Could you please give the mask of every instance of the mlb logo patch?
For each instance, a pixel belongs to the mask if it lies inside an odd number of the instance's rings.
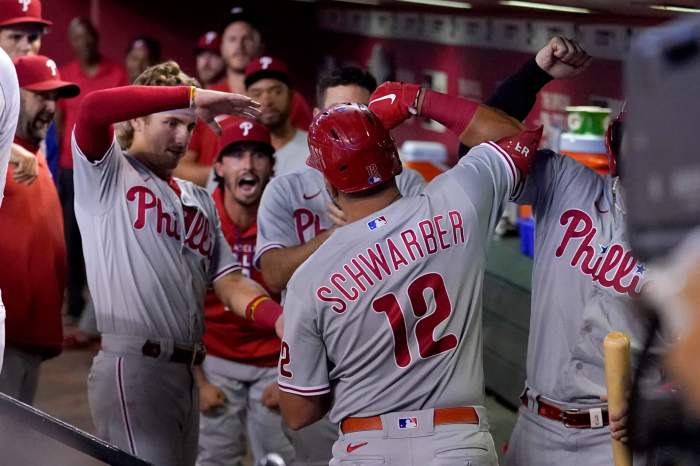
[[[377,229],[387,224],[387,221],[384,216],[380,216],[371,220],[367,223],[369,230],[372,231]]]
[[[371,164],[366,167],[366,168],[368,176],[368,184],[373,185],[381,182],[381,177],[379,176],[379,172],[378,168],[376,164]]]
[[[415,417],[409,417],[405,418],[400,418],[399,421],[399,429],[416,429],[418,426],[417,418]]]

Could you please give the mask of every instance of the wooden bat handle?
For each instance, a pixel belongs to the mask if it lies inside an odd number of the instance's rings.
[[[607,389],[609,415],[620,412],[627,407],[627,395],[630,385],[631,376],[630,353],[630,341],[628,336],[621,332],[610,332],[604,340],[604,360]],[[632,456],[629,447],[621,442],[613,439],[612,442],[614,466],[632,466]]]

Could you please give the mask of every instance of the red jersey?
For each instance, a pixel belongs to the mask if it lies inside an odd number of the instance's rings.
[[[223,304],[218,299],[211,288],[205,300],[205,320],[206,328],[203,340],[208,352],[212,355],[242,363],[263,367],[273,367],[277,365],[281,342],[273,330],[265,329],[244,319],[225,309]],[[234,254],[239,259],[243,273],[262,285],[265,286],[261,273],[253,265],[257,232],[257,224],[244,231],[240,231],[228,216],[225,210],[222,191],[219,187],[212,195],[220,218],[222,231]],[[279,296],[272,296],[278,301]]]
[[[218,138],[206,123],[198,120],[196,125],[188,148],[198,153],[197,162],[201,165],[210,166],[214,164],[216,157],[216,151],[218,143]],[[310,107],[302,95],[293,90],[292,110],[290,118],[293,126],[306,131],[311,123],[313,115]],[[226,92],[232,92],[225,77],[224,79],[208,87],[207,89]]]
[[[69,99],[60,99],[58,105],[64,114],[63,129],[60,141],[59,167],[63,169],[73,169],[73,163],[71,149],[71,134],[76,121],[79,106],[85,96],[94,91],[121,86],[129,84],[125,68],[104,58],[100,62],[96,75],[90,77],[85,75],[78,61],[74,61],[59,69],[62,79],[73,82],[80,86],[81,92],[77,97]]]
[[[47,358],[58,355],[61,351],[63,338],[61,313],[67,267],[62,212],[58,194],[43,154],[24,141],[15,138],[15,142],[37,155],[38,177],[31,185],[19,184],[12,179],[14,169],[11,164],[8,168],[4,201],[0,210],[0,255],[4,266],[0,268],[0,287],[7,314],[5,323],[7,344],[31,352],[38,353]]]

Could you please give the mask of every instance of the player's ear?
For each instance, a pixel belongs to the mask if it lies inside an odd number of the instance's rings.
[[[146,123],[146,118],[144,117],[140,117],[129,120],[129,121],[131,125],[134,130],[134,132],[142,132],[144,127]]]

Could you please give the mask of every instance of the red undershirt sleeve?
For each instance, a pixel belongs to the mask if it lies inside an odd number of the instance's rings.
[[[75,137],[78,145],[85,156],[91,161],[99,160],[110,147],[112,140],[112,124],[123,121],[159,112],[190,107],[190,86],[122,86],[93,92],[87,95],[80,104],[79,111],[75,127]]]

